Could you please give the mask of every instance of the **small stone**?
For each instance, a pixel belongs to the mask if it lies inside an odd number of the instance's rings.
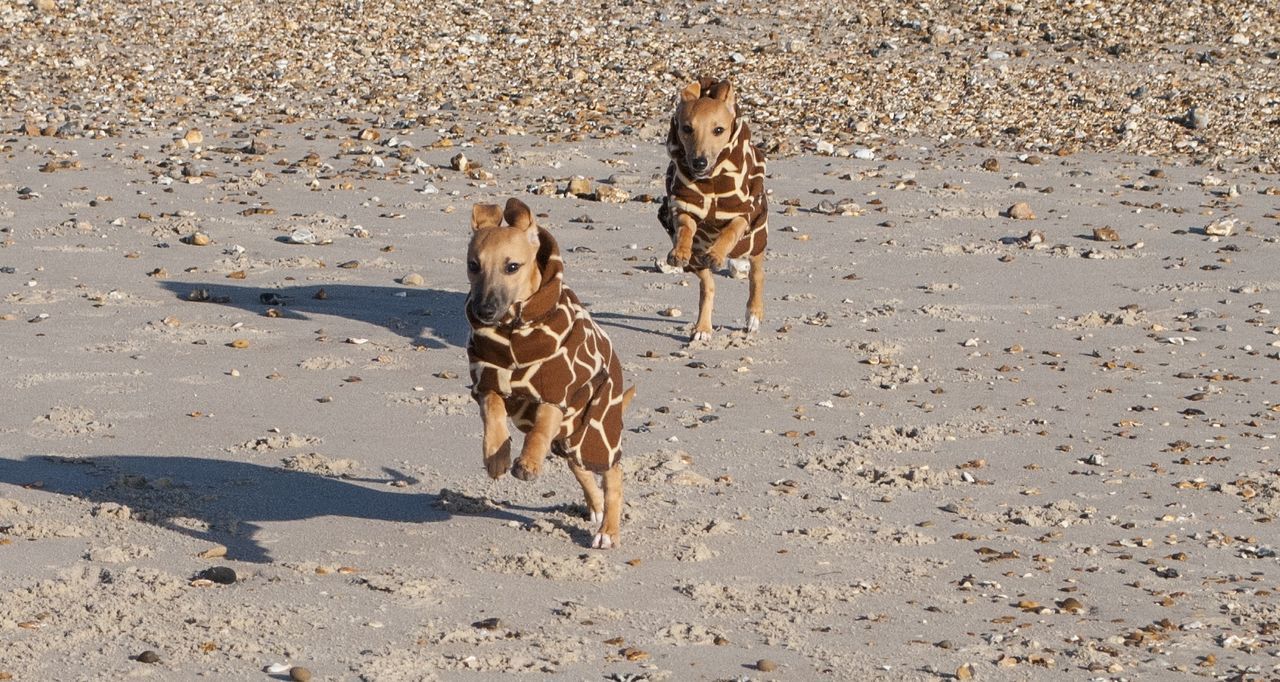
[[[376,141],[381,137],[380,132],[371,128],[363,128],[357,135],[358,139],[365,141]]]
[[[1211,236],[1229,236],[1233,233],[1235,225],[1237,221],[1233,218],[1222,218],[1209,223],[1204,228],[1204,234]]]
[[[319,288],[313,296],[314,299],[319,300],[327,300],[328,296],[327,291],[323,288]]]
[[[604,203],[626,203],[630,198],[630,194],[626,191],[619,188],[608,185],[599,185],[591,196],[595,200]]]
[[[222,566],[215,566],[203,570],[197,574],[196,578],[211,581],[215,583],[226,585],[234,584],[237,580],[237,576],[233,568]]]
[[[762,672],[772,672],[777,670],[778,664],[770,659],[759,659],[755,664],[756,669]]]
[[[203,133],[197,129],[191,129],[185,133],[182,139],[190,145],[198,145],[203,143],[204,139]]]
[[[227,553],[227,546],[219,544],[209,548],[197,554],[197,557],[207,559],[224,557]]]
[[[340,263],[337,267],[344,269],[357,269],[361,263],[357,260],[351,260]]]
[[[454,171],[465,172],[471,167],[471,163],[463,153],[460,152],[453,156],[450,161],[450,166]]]
[[[575,176],[569,180],[566,189],[566,194],[578,196],[586,196],[592,194],[592,185],[591,181],[584,177],[580,176]]]
[[[423,286],[425,282],[423,276],[415,272],[404,275],[399,282],[406,286]]]
[[[250,344],[248,340],[242,339],[235,339],[227,345],[232,348],[239,349],[245,349],[249,348]]]
[[[1093,236],[1094,240],[1108,242],[1119,241],[1120,237],[1115,229],[1109,227],[1093,228]]]
[[[182,239],[185,243],[195,246],[206,246],[210,244],[212,240],[208,235],[202,232],[196,232]]]
[[[661,316],[673,318],[678,318],[682,316],[682,310],[675,307],[671,307],[658,311]]]
[[[1197,106],[1194,106],[1189,109],[1184,118],[1184,124],[1187,128],[1195,130],[1207,127],[1209,123],[1208,113]]]
[[[1044,233],[1038,230],[1031,230],[1020,240],[1027,245],[1033,245],[1042,243],[1045,241],[1045,237]]]
[[[288,238],[289,243],[296,244],[314,244],[318,241],[316,235],[310,231],[305,229],[292,231]]]
[[[160,660],[159,654],[153,650],[146,650],[137,655],[136,660],[143,663],[152,664],[158,663]]]
[[[304,667],[298,666],[294,666],[289,671],[289,678],[295,682],[309,682],[312,678],[312,674],[310,670]]]
[[[860,160],[875,160],[876,156],[874,151],[868,148],[860,148],[854,151],[853,156]]]
[[[961,680],[972,680],[974,676],[973,667],[971,663],[965,663],[957,668],[955,675],[956,679]]]
[[[472,623],[472,627],[485,630],[498,630],[501,626],[501,620],[495,616]]]
[[[1018,220],[1034,220],[1036,217],[1030,206],[1025,202],[1018,202],[1008,208],[1006,212],[1009,217]]]
[[[993,157],[985,160],[981,163],[981,168],[988,171],[995,172],[1000,170],[999,160]]]
[[[1077,614],[1084,611],[1084,606],[1080,601],[1073,597],[1068,597],[1058,603],[1059,608],[1066,612],[1073,614]]]

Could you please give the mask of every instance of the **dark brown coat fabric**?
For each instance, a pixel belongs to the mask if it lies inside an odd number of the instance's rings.
[[[573,292],[563,284],[563,265],[556,240],[548,231],[538,227],[540,243],[537,259],[542,274],[538,290],[496,326],[484,326],[465,308],[472,329],[468,345],[473,396],[479,400],[486,391],[501,394],[513,423],[525,434],[533,428],[538,404],[547,403],[556,405],[565,413],[560,432],[552,442],[553,451],[596,473],[610,469],[620,456],[624,386],[620,362],[606,334],[596,325]]]

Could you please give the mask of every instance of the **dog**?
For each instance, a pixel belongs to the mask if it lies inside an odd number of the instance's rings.
[[[715,291],[713,271],[722,268],[728,258],[749,257],[749,291],[745,327],[748,334],[756,332],[763,318],[764,255],[767,242],[768,205],[764,188],[765,156],[751,143],[749,127],[738,115],[733,86],[727,81],[704,78],[685,87],[677,97],[665,145],[670,159],[666,176],[666,196],[659,209],[659,219],[674,244],[667,257],[667,264],[697,273],[700,284],[699,314],[690,340],[708,340],[712,334],[711,322]]]
[[[532,480],[539,475],[548,451],[564,457],[582,489],[591,521],[600,524],[591,546],[604,549],[618,546],[622,500],[621,439],[623,413],[634,395],[634,387],[624,389],[621,364],[606,333],[596,325],[575,294],[563,283],[563,264],[555,238],[537,225],[527,205],[512,197],[504,208],[491,204],[476,204],[472,211],[472,233],[466,257],[470,290],[464,309],[472,331],[467,346],[473,397],[479,406],[484,430],[482,452],[484,465],[490,477],[497,479],[509,470],[518,480]],[[525,436],[520,456],[511,463],[508,417]],[[594,480],[598,473],[604,491]]]

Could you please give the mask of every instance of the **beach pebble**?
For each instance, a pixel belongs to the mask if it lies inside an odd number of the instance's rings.
[[[182,239],[183,242],[194,246],[207,246],[212,242],[211,238],[206,234],[202,232],[196,232]]]
[[[288,242],[294,244],[315,244],[317,240],[316,235],[310,231],[305,229],[292,231],[288,237]]]
[[[1036,216],[1027,202],[1018,202],[1009,207],[1006,211],[1007,215],[1011,218],[1019,220],[1034,220]]]
[[[755,668],[762,672],[772,672],[777,670],[778,664],[770,659],[761,658],[755,664]]]
[[[1211,222],[1204,227],[1204,234],[1211,236],[1230,236],[1233,232],[1237,221],[1233,218],[1221,218]]]
[[[500,628],[502,624],[500,619],[496,617],[491,617],[472,623],[472,627],[484,630],[496,630]]]
[[[415,272],[404,275],[400,280],[401,284],[408,286],[421,286],[426,282],[422,275]]]
[[[577,196],[591,195],[593,186],[590,180],[581,176],[575,176],[569,180],[565,190],[566,194]]]
[[[1118,241],[1121,239],[1114,228],[1106,227],[1094,228],[1092,232],[1094,240],[1099,241]]]
[[[665,317],[678,318],[682,316],[682,310],[678,308],[674,307],[669,307],[659,311],[659,314]]]
[[[312,678],[312,672],[307,668],[299,666],[295,666],[289,669],[289,678],[295,682],[309,682]]]
[[[145,650],[136,656],[137,661],[148,664],[154,664],[159,662],[160,658],[159,654],[153,650]]]
[[[211,581],[218,584],[228,585],[233,584],[237,581],[237,577],[236,572],[232,568],[224,566],[214,566],[201,571],[196,575],[197,579],[202,579]]]

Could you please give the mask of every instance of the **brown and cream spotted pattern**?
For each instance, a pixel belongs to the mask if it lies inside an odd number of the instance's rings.
[[[597,326],[574,293],[563,284],[563,265],[555,239],[548,231],[538,227],[540,246],[536,257],[542,276],[539,289],[494,326],[487,326],[475,319],[468,304],[467,315],[472,329],[468,347],[473,396],[479,399],[490,390],[502,396],[511,419],[523,433],[531,432],[539,403],[558,405],[564,414],[561,426],[552,443],[552,451],[597,474],[613,467],[620,455],[624,393],[621,365],[606,334]]]
[[[693,242],[693,258],[687,270],[696,270],[694,263],[704,264],[706,252],[722,229],[735,217],[744,216],[749,226],[739,241],[728,253],[728,257],[735,258],[763,254],[767,243],[768,208],[764,187],[765,161],[764,154],[751,144],[749,128],[745,122],[736,120],[730,142],[714,162],[709,178],[698,180],[687,166],[686,156],[677,131],[678,122],[673,116],[666,144],[671,159],[666,176],[667,197],[659,207],[659,220],[675,244],[678,228],[676,217],[678,213],[686,213],[694,218],[697,226]],[[711,88],[704,86],[703,91],[708,92]]]

